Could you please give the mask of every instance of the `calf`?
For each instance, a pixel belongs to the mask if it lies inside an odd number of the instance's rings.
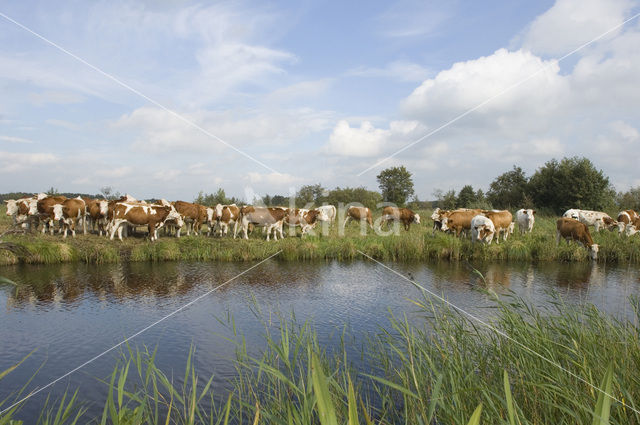
[[[586,247],[589,250],[590,256],[593,260],[597,260],[597,254],[599,250],[599,245],[594,244],[587,225],[577,220],[570,218],[565,217],[558,219],[557,226],[556,245],[558,245],[561,238],[571,241],[575,241]]]
[[[490,211],[483,211],[483,214],[487,217],[494,223],[496,234],[496,243],[499,244],[500,234],[503,233],[503,240],[506,241],[509,234],[513,232],[512,214],[506,210],[492,210]]]
[[[287,209],[277,208],[272,208],[245,206],[240,209],[240,215],[239,220],[244,239],[248,239],[248,235],[247,233],[250,225],[266,228],[267,232],[266,240],[269,241],[272,230],[274,233],[274,240],[277,240],[277,236],[275,231],[282,227],[283,221],[287,213]],[[234,231],[234,238],[236,237],[235,230]]]
[[[495,234],[495,227],[493,221],[484,215],[477,215],[472,218],[470,225],[471,229],[471,239],[472,243],[479,242],[488,244],[492,244],[491,243]]]
[[[519,232],[521,235],[525,233],[531,233],[534,225],[535,219],[535,215],[536,211],[531,209],[521,209],[516,212],[516,218],[518,225]]]
[[[411,222],[412,223],[420,224],[420,216],[407,208],[399,208],[388,206],[383,208],[382,215],[380,223],[380,228],[385,224],[386,224],[390,221],[400,221],[403,225],[405,230],[409,230]]]
[[[373,223],[372,216],[371,212],[369,208],[365,207],[350,206],[347,210],[347,216],[343,224],[343,231],[349,221],[353,220],[361,222],[366,222],[373,230]]]

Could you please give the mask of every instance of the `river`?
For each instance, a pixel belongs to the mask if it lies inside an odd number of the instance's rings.
[[[379,265],[369,261],[284,263],[273,258],[219,288],[215,288],[250,267],[249,263],[130,263],[111,265],[68,264],[44,266],[20,265],[0,268],[0,275],[12,280],[19,285],[1,284],[0,371],[5,370],[33,352],[23,364],[0,381],[0,401],[8,398],[36,374],[23,393],[45,385],[202,295],[212,292],[131,340],[133,346],[158,347],[157,364],[167,374],[182,375],[189,347],[195,347],[195,369],[203,376],[214,374],[214,387],[223,392],[234,373],[233,363],[235,346],[225,338],[237,339],[232,329],[245,337],[249,351],[257,355],[263,347],[265,327],[277,323],[277,312],[288,318],[294,313],[297,323],[308,321],[317,330],[319,342],[328,347],[337,345],[344,330],[348,333],[347,350],[356,361],[367,337],[388,324],[389,312],[408,315],[409,320],[421,320],[410,300],[424,297],[412,284]],[[628,296],[640,294],[640,267],[581,263],[567,264],[550,263],[546,264],[474,264],[485,277],[487,286],[499,293],[513,292],[541,306],[548,303],[551,291],[556,291],[571,303],[590,302],[615,315],[632,317]],[[487,295],[472,288],[480,281],[467,264],[445,262],[432,264],[387,264],[392,268],[468,312],[483,318],[492,315]],[[30,423],[35,422],[49,392],[54,399],[68,389],[80,388],[81,400],[88,401],[91,414],[100,415],[106,395],[106,386],[100,380],[109,376],[119,355],[117,348],[29,399],[16,417]]]

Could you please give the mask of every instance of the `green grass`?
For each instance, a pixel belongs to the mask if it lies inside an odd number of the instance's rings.
[[[0,251],[0,265],[13,264],[20,262],[49,264],[62,262],[111,263],[121,261],[251,261],[260,260],[281,250],[280,258],[289,261],[320,259],[352,260],[361,258],[360,250],[373,258],[383,261],[477,260],[490,261],[590,261],[586,249],[574,243],[569,244],[563,241],[556,248],[555,239],[556,217],[538,217],[532,234],[521,236],[517,232],[506,242],[485,246],[439,232],[434,237],[431,230],[430,211],[419,211],[425,224],[412,226],[409,232],[401,230],[398,236],[379,236],[369,229],[366,236],[359,235],[359,224],[353,223],[347,226],[345,236],[339,235],[337,222],[332,226],[328,235],[308,237],[287,237],[283,240],[267,242],[259,229],[250,235],[249,241],[204,236],[175,238],[162,236],[157,242],[151,243],[141,234],[137,237],[127,238],[122,242],[95,235],[78,235],[75,239],[70,237],[65,240],[59,235],[26,234],[5,236],[3,240],[27,247],[31,255],[21,255]],[[599,262],[640,264],[640,237],[621,237],[615,232],[602,231],[592,234],[595,242],[600,244]],[[0,220],[0,232],[9,226],[8,219],[3,213]]]
[[[293,424],[538,424],[640,424],[640,376],[640,353],[638,300],[631,300],[635,313],[633,320],[616,319],[591,305],[575,306],[565,304],[557,296],[549,309],[542,310],[514,297],[495,299],[495,316],[490,322],[503,336],[448,308],[433,304],[426,298],[414,302],[423,320],[410,322],[404,317],[391,316],[389,326],[370,338],[359,357],[361,364],[357,371],[342,344],[329,351],[320,345],[314,327],[281,317],[264,319],[265,344],[258,356],[249,355],[243,337],[236,333],[232,317],[227,321],[235,336],[228,341],[236,346],[236,375],[225,389],[214,388],[212,378],[197,376],[191,350],[179,381],[155,367],[155,351],[128,349],[109,377],[102,381],[107,388],[102,415],[97,418],[87,417],[84,403],[77,391],[46,407],[41,417],[51,417],[50,424],[72,423],[149,424],[224,424],[228,423]],[[7,424],[20,413],[17,408],[0,417],[0,424]],[[68,412],[59,416],[69,422],[55,419],[57,411]],[[342,334],[341,342],[348,340],[349,334]],[[172,374],[180,374],[174,366]]]

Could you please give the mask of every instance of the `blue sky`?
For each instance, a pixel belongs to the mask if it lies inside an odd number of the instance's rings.
[[[431,2],[275,2],[52,2],[46,1],[0,2],[1,12],[158,103],[147,100],[4,18],[0,18],[0,191],[42,191],[53,186],[63,191],[98,192],[103,185],[139,196],[192,200],[198,191],[214,192],[220,186],[233,195],[288,193],[293,187],[320,182],[325,186],[377,186],[375,177],[382,167],[403,164],[413,172],[418,197],[430,200],[435,189],[459,189],[466,184],[485,189],[495,176],[517,164],[530,173],[552,157],[585,155],[607,174],[620,191],[640,184],[636,170],[640,121],[640,18],[634,19],[558,63],[558,59],[640,12],[637,1],[560,0],[556,1]],[[359,177],[360,172],[500,92],[492,101]],[[257,160],[252,161],[219,141],[216,136]],[[203,132],[183,120],[196,124]]]

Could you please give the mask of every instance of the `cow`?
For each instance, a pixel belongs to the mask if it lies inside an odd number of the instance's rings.
[[[237,224],[239,221],[244,239],[248,239],[248,235],[247,233],[250,225],[261,227],[265,227],[267,230],[266,240],[269,241],[272,230],[274,240],[277,240],[276,231],[282,227],[283,221],[287,213],[287,210],[282,208],[243,206],[245,207],[240,208],[240,214],[234,232],[234,239],[236,238]]]
[[[521,209],[516,212],[516,218],[518,225],[519,232],[522,236],[525,233],[531,233],[534,225],[535,219],[535,215],[536,211],[532,209]]]
[[[373,221],[371,212],[369,208],[365,207],[350,206],[347,210],[347,216],[343,224],[343,231],[349,221],[353,220],[361,222],[366,222],[373,230]]]
[[[6,215],[12,217],[13,225],[21,224],[29,229],[32,222],[32,218],[36,220],[35,222],[37,227],[37,205],[38,199],[35,197],[28,197],[15,200],[5,200],[7,208]]]
[[[596,232],[603,228],[611,230],[618,227],[616,221],[612,219],[609,215],[603,212],[587,210],[569,209],[562,216],[575,219],[589,226],[594,226]]]
[[[588,249],[590,256],[593,260],[597,260],[597,254],[599,250],[599,245],[594,244],[587,225],[584,223],[572,218],[564,217],[557,220],[557,225],[556,244],[558,246],[561,238],[571,241],[576,241]]]
[[[53,209],[56,216],[62,215],[63,231],[63,238],[67,238],[68,230],[71,230],[72,235],[75,239],[75,227],[79,220],[83,220],[83,232],[86,236],[86,220],[84,220],[86,212],[86,202],[80,197],[67,199],[61,203],[53,205]]]
[[[197,204],[181,201],[177,201],[172,204],[176,210],[182,217],[187,226],[187,236],[189,236],[192,229],[195,235],[197,235],[203,222],[205,222],[207,218],[206,213],[206,208]],[[181,227],[179,227],[176,234],[176,237],[180,238]]]
[[[219,236],[227,235],[230,226],[233,225],[234,227],[234,239],[237,232],[238,221],[240,216],[240,208],[235,204],[226,205],[216,204],[215,210],[216,224],[219,230]]]
[[[323,211],[326,216],[328,217],[328,221],[331,222],[335,221],[336,215],[336,207],[332,205],[323,205],[318,207],[317,206],[316,210],[321,211]]]
[[[62,210],[58,209],[54,214],[54,206],[57,205],[62,204],[67,198],[63,196],[48,196],[45,198],[38,200],[37,205],[37,209],[39,217],[43,222],[42,234],[44,234],[48,225],[50,232],[52,236],[54,232],[54,223],[59,222],[62,218]]]
[[[296,209],[287,209],[283,224],[287,224],[291,229],[300,226],[302,229],[302,236],[310,232],[318,222],[326,222],[330,221],[325,209],[321,209],[317,208],[312,210]]]
[[[503,240],[506,241],[510,233],[512,233],[514,227],[512,222],[513,216],[509,211],[505,210],[484,210],[483,213],[486,216],[494,223],[496,234],[496,242],[498,245],[500,238],[500,234],[503,233]]]
[[[158,239],[157,231],[158,227],[163,225],[166,220],[175,220],[177,225],[181,227],[185,225],[181,215],[171,206],[148,204],[130,203],[123,202],[115,204],[113,211],[113,220],[111,224],[110,235],[112,241],[117,230],[119,239],[122,241],[122,232],[124,225],[129,224],[136,226],[140,226],[144,225],[148,226],[149,237],[152,242]]]
[[[625,231],[625,235],[627,236],[631,236],[639,232],[640,232],[640,217],[637,217],[633,222],[626,225]]]
[[[87,214],[91,221],[92,230],[95,230],[96,226],[101,237],[104,230],[106,234],[106,228],[108,221],[107,215],[108,217],[109,201],[102,199],[91,199],[87,204]]]
[[[624,210],[619,213],[617,217],[618,229],[620,234],[625,231],[626,227],[634,222],[639,216],[634,210]]]
[[[452,230],[458,237],[463,232],[467,233],[471,227],[471,219],[477,215],[482,213],[482,210],[477,209],[475,210],[461,209],[448,212],[441,220],[441,230],[444,231]]]
[[[389,221],[400,221],[403,225],[405,230],[409,230],[411,222],[412,223],[420,224],[420,216],[407,208],[398,208],[390,206],[383,207],[382,215],[380,223],[380,229],[384,224],[388,224]]]
[[[476,241],[482,243],[491,244],[496,231],[493,221],[484,215],[480,214],[473,217],[470,224],[471,230],[471,239],[473,245]]]

